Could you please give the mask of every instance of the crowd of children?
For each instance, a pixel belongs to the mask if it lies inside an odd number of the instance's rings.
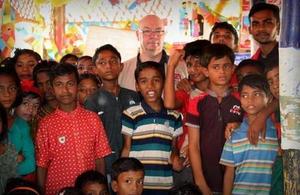
[[[86,56],[78,57],[72,54],[65,55],[60,62],[42,60],[38,53],[28,49],[17,49],[13,57],[0,62],[0,194],[66,194],[104,195],[109,194],[129,195],[166,194],[283,194],[282,150],[280,149],[279,86],[279,72],[278,63],[264,64],[261,60],[248,59],[241,61],[238,66],[234,65],[237,34],[229,23],[218,23],[213,29],[211,40],[198,40],[186,44],[184,48],[173,51],[165,68],[160,63],[152,61],[139,62],[132,76],[136,84],[136,91],[121,87],[119,76],[123,68],[122,58],[119,52],[114,46],[107,44],[96,49],[94,56]],[[184,63],[189,77],[175,84],[175,70],[179,63]],[[257,135],[258,139],[253,136],[256,132],[250,128],[259,117],[266,125],[266,129]],[[258,10],[252,10],[251,16],[264,10],[260,5]],[[157,36],[163,31],[150,31],[150,35]],[[232,83],[233,76],[237,78],[237,85]]]

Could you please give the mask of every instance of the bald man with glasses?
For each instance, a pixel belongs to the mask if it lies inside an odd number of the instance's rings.
[[[169,57],[163,48],[164,39],[166,34],[164,21],[156,15],[148,15],[144,17],[139,21],[139,27],[136,32],[137,38],[139,42],[139,50],[138,55],[124,62],[124,66],[122,71],[119,77],[119,82],[120,86],[133,90],[136,90],[135,85],[134,72],[136,68],[142,63],[148,61],[154,61],[159,63],[161,69],[165,74],[167,64]],[[182,66],[178,66],[177,71],[175,71],[175,80],[178,81],[184,78],[187,78],[187,73],[186,68]]]

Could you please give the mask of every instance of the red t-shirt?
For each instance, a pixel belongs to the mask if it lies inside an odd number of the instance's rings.
[[[46,187],[45,195],[52,195],[57,194],[62,187],[73,186],[76,177],[83,172],[90,169],[95,169],[95,160],[106,156],[111,153],[111,151],[102,123],[96,114],[90,111],[84,109],[78,105],[76,109],[69,113],[64,112],[58,109],[41,120],[37,134],[36,145],[36,153],[37,165],[43,168],[47,168]]]

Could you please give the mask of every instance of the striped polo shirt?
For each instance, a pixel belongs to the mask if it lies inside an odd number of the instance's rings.
[[[169,189],[173,186],[172,167],[168,161],[170,157],[172,149],[172,140],[182,133],[182,128],[181,115],[176,111],[163,109],[159,112],[153,111],[144,101],[140,104],[129,108],[123,112],[122,121],[122,134],[124,134],[131,137],[131,147],[129,155],[130,157],[134,157],[138,159],[143,163],[145,170],[144,189],[158,189],[160,190]]]
[[[267,121],[266,137],[265,143],[260,140],[256,146],[251,144],[247,138],[248,124],[247,118],[245,117],[241,125],[238,129],[234,131],[230,139],[227,140],[223,149],[220,164],[227,166],[235,167],[235,175],[232,194],[269,194],[271,183],[272,167],[276,157],[278,148],[278,143],[277,139],[276,130],[271,120],[269,118]]]

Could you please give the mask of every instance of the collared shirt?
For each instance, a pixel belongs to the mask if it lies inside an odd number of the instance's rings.
[[[123,111],[129,107],[137,104],[140,102],[138,93],[134,91],[125,88],[121,88],[117,97],[111,93],[105,90],[101,89],[97,90],[93,95],[89,97],[85,103],[85,107],[90,110],[96,113],[103,123],[109,142],[110,146],[112,150],[112,154],[105,157],[105,164],[106,174],[110,174],[112,167],[112,163],[119,158],[123,145],[123,138],[121,132],[122,125],[121,122],[121,116]]]
[[[172,148],[172,140],[182,133],[182,128],[181,117],[179,113],[175,111],[163,109],[159,112],[156,112],[148,105],[144,101],[139,105],[131,107],[124,111],[122,118],[122,134],[124,134],[131,137],[131,146],[129,156],[139,159],[144,165],[145,170],[144,187],[146,189],[158,189],[162,190],[171,188],[173,184],[172,168],[168,161],[170,157]]]
[[[262,56],[262,53],[260,47],[256,52],[251,58],[255,60],[259,60],[264,66],[265,68],[265,66],[269,66],[273,64],[278,65],[279,63],[279,52],[278,47],[279,47],[278,43],[277,43],[270,53],[266,56],[264,56],[266,57]]]
[[[236,97],[232,95],[229,89],[222,99],[223,100],[219,103],[215,93],[212,91],[208,90],[208,92],[194,98],[190,99],[186,121],[186,125],[192,127],[200,129],[200,140],[199,140],[201,152],[200,153],[202,157],[202,168],[205,179],[208,185],[213,192],[222,192],[223,188],[223,181],[224,169],[219,163],[219,161],[225,141],[225,128],[227,123],[232,122],[242,122],[243,113],[241,111],[240,101]]]
[[[270,119],[267,120],[266,133],[265,141],[263,143],[260,139],[257,145],[251,145],[247,137],[248,128],[249,126],[246,116],[239,128],[235,130],[229,139],[225,143],[221,158],[220,163],[226,166],[235,167],[235,175],[232,194],[264,194],[268,195],[270,192],[271,185],[272,167],[277,155],[278,145],[276,133],[276,130]]]
[[[138,55],[124,62],[123,65],[124,65],[122,71],[119,76],[118,80],[121,87],[129,89],[136,91],[136,89],[135,82],[136,84],[134,73],[136,68],[142,63],[139,57],[140,55],[139,53]],[[187,70],[185,64],[180,64],[176,67],[175,72],[175,84],[184,78],[187,78]],[[161,57],[159,64],[161,65],[161,69],[165,74],[169,57],[163,49],[162,54],[162,59]]]
[[[96,114],[90,111],[84,109],[78,105],[76,109],[70,113],[64,112],[58,109],[41,120],[37,135],[36,145],[37,165],[40,167],[47,169],[46,188],[46,195],[56,194],[62,188],[68,186],[73,186],[76,177],[84,171],[91,169],[95,169],[95,160],[109,155],[111,151],[101,122]]]
[[[191,90],[190,94],[183,90],[177,90],[175,93],[176,99],[180,100],[183,104],[181,108],[178,111],[182,114],[183,128],[183,134],[180,135],[177,140],[177,147],[179,150],[183,147],[185,147],[187,143],[188,129],[185,123],[186,121],[186,117],[190,98],[195,98],[193,97],[199,96],[204,93],[204,92],[200,90],[197,88],[193,87],[192,92]]]

